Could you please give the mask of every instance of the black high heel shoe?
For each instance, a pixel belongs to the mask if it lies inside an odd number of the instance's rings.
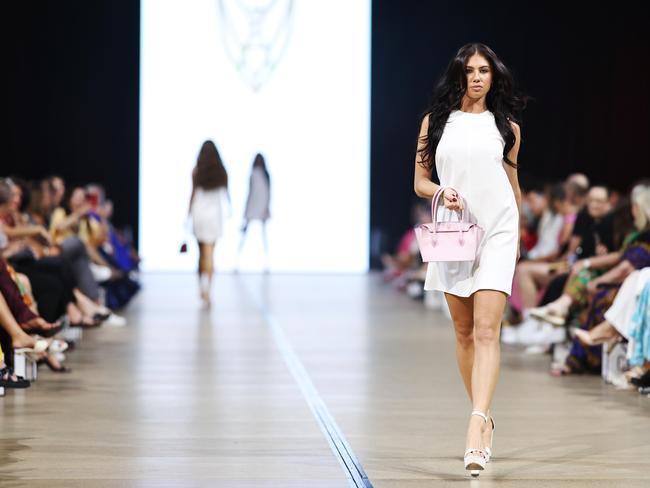
[[[93,317],[90,323],[85,323],[82,318],[82,321],[78,322],[72,322],[70,323],[70,327],[74,327],[78,328],[87,329],[95,328],[101,326],[102,322],[95,317]]]

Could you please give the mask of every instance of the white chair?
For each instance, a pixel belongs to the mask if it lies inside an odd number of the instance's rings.
[[[22,353],[14,353],[14,371],[17,376],[21,376],[31,381],[35,381],[37,378],[37,363],[35,359],[26,354]]]
[[[607,343],[602,344],[601,375],[606,383],[612,384],[616,386],[628,386],[628,382],[624,375],[624,369],[627,364],[627,343],[623,342],[619,342],[614,345],[613,349],[609,351]]]

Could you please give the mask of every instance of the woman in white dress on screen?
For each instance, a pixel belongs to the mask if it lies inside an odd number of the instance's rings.
[[[461,209],[467,212],[468,220],[478,224],[485,230],[475,261],[428,263],[424,290],[442,290],[449,306],[455,330],[457,363],[473,408],[466,436],[465,467],[475,477],[490,460],[494,425],[489,409],[498,378],[500,357],[500,325],[507,298],[511,293],[515,265],[519,257],[519,216],[521,212],[521,192],[519,188],[516,163],[522,134],[516,116],[525,107],[528,97],[514,94],[512,75],[490,48],[480,43],[471,43],[462,47],[451,61],[435,88],[432,104],[422,118],[415,162],[414,189],[418,196],[430,199],[441,186],[446,188],[439,202],[438,221],[459,220]],[[441,185],[432,182],[431,176],[434,165]]]
[[[192,172],[192,191],[189,209],[189,214],[192,222],[193,232],[197,240],[199,248],[199,257],[198,268],[200,292],[201,298],[206,306],[210,305],[210,293],[214,269],[213,258],[216,242],[223,234],[224,219],[230,216],[230,197],[228,191],[228,176],[215,144],[209,140],[203,143],[195,166]]]
[[[259,153],[255,156],[252,168],[249,183],[249,190],[244,215],[244,222],[241,230],[242,234],[238,251],[238,262],[243,246],[250,221],[259,220],[262,226],[262,236],[265,254],[265,271],[268,271],[268,245],[266,229],[266,222],[270,217],[270,178],[263,155]]]

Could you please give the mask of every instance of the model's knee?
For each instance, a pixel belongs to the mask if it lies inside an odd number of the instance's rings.
[[[461,328],[457,327],[456,330],[456,341],[459,347],[466,349],[473,347],[474,343],[474,336],[472,324],[471,323]]]
[[[476,343],[483,344],[492,344],[499,341],[498,324],[496,324],[492,321],[482,319],[478,319],[480,320],[475,321],[474,328],[474,336]]]

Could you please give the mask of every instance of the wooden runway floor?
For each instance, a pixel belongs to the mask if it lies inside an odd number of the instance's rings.
[[[456,367],[452,325],[446,318],[382,284],[377,275],[218,275],[215,285],[213,309],[201,311],[194,275],[146,275],[144,289],[127,311],[128,327],[86,330],[81,346],[68,355],[72,374],[55,374],[41,366],[38,380],[30,389],[9,391],[0,401],[0,487],[315,487],[369,486],[391,488],[466,486],[548,487],[650,487],[650,399],[603,384],[599,377],[550,377],[547,356],[527,356],[515,349],[502,346],[502,369],[492,409],[496,424],[493,460],[478,480],[471,480],[462,465],[465,430],[471,409]]]

